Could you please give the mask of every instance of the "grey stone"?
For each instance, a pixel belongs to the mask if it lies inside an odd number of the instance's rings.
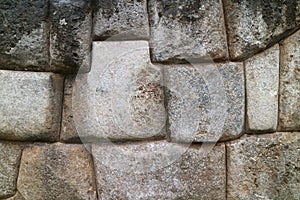
[[[75,145],[55,143],[57,144],[49,144],[41,146],[36,146],[27,148],[23,151],[18,180],[17,184],[18,190],[22,195],[24,199],[47,200],[62,199],[66,200],[85,199],[96,200],[96,195],[95,184],[91,157],[83,145]]]
[[[63,73],[75,73],[80,70],[80,72],[88,72],[90,69],[90,55],[91,47],[92,17],[92,11],[91,4],[90,0],[71,0],[73,1],[65,0],[50,0],[50,17],[51,21],[50,36],[50,44],[51,66],[51,71]]]
[[[126,199],[130,200],[147,199],[189,199],[193,200],[210,199],[225,199],[226,193],[226,178],[225,155],[225,144],[216,145],[207,155],[200,145],[193,145],[187,149],[186,146],[182,146],[178,145],[174,148],[164,148],[172,144],[162,141],[155,142],[112,145],[93,145],[92,150],[95,166],[98,188],[98,194],[101,199]],[[128,158],[124,160],[123,154],[127,154]],[[142,172],[147,166],[150,171],[146,171]]]
[[[147,8],[147,0],[96,0],[96,9],[94,12],[94,26],[93,35],[94,39],[98,40],[102,40],[110,38],[110,40],[140,39],[148,39],[149,35],[149,26]]]
[[[298,31],[283,42],[281,46],[280,67],[280,99],[279,106],[280,104],[279,111],[279,130],[300,130],[300,80],[299,82],[300,76],[300,31]]]
[[[193,1],[184,0],[180,1],[162,0],[149,0],[150,26],[150,44],[152,52],[152,60],[156,62],[167,62],[171,61],[180,62],[185,59],[192,58],[210,59],[217,60],[226,60],[228,57],[226,35],[222,1],[221,0]]]
[[[26,200],[22,195],[22,193],[21,195],[18,191],[14,196],[6,199],[4,200]]]
[[[17,140],[43,140],[49,141],[58,140],[59,136],[61,106],[63,78],[61,75],[44,72],[21,72],[0,70],[0,94],[2,95],[0,99],[0,139]]]
[[[125,41],[121,42],[93,42],[93,54],[92,69],[90,73],[86,74],[78,74],[72,88],[72,97],[69,95],[65,97],[73,100],[68,102],[73,105],[65,105],[66,110],[64,113],[71,114],[79,136],[86,142],[91,142],[98,139],[125,140],[151,138],[160,138],[165,136],[165,125],[166,115],[164,105],[164,95],[162,85],[162,73],[159,67],[154,66],[150,63],[148,43],[145,41]],[[74,132],[66,131],[62,132],[62,137],[66,139],[73,137]],[[62,122],[68,122],[64,118]],[[67,117],[68,114],[63,116]]]
[[[14,195],[17,189],[16,187],[17,185],[18,167],[20,162],[21,154],[21,149],[19,145],[8,143],[0,143],[0,198],[10,197],[10,196]]]
[[[295,132],[293,133],[278,133],[246,137],[240,140],[234,141],[227,144],[227,175],[228,179],[227,196],[228,199],[241,199],[245,200],[249,199],[300,199],[300,194],[299,190],[300,186],[300,159],[299,155],[300,143],[300,134]]]
[[[187,65],[177,65],[165,67],[164,75],[166,89],[169,131],[171,141],[189,142],[193,141],[200,142],[215,142],[219,140],[225,140],[237,138],[244,132],[244,112],[245,102],[244,79],[244,71],[242,63],[227,63],[223,64],[200,64],[191,66]]]
[[[248,131],[274,131],[277,129],[278,115],[278,101],[279,79],[279,45],[275,45],[275,46],[245,61],[246,86],[247,96],[247,126]]]
[[[300,24],[300,0],[283,0],[279,1],[273,0],[267,1],[261,0],[253,1],[245,0],[241,1],[235,0],[224,0],[224,8],[227,27],[229,50],[231,59],[235,60],[247,58],[284,38],[297,28]]]
[[[48,42],[48,31],[47,21],[48,5],[47,0],[25,0],[21,1],[17,0],[1,0],[0,5],[0,39],[0,69],[28,70],[41,71],[49,71],[49,59],[48,52],[49,47]]]

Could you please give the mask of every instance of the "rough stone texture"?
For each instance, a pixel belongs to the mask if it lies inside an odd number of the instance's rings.
[[[0,39],[0,68],[3,69],[29,70],[42,71],[49,71],[48,40],[47,41],[48,36],[47,19],[48,5],[47,0],[0,0]]]
[[[278,115],[278,101],[279,79],[279,45],[275,45],[274,47],[265,51],[264,52],[249,59],[245,63],[246,82],[247,100],[247,126],[248,131],[273,131],[277,129]]]
[[[276,133],[276,134],[253,136],[236,141],[227,144],[227,167],[228,187],[227,189],[228,199],[278,199],[300,199],[300,194],[299,190],[300,186],[300,156],[300,133]]]
[[[59,136],[61,103],[63,86],[63,77],[56,74],[41,72],[21,72],[0,70],[0,92],[1,96],[0,101],[0,139],[17,140],[29,140],[33,141],[38,140],[57,140]]]
[[[92,20],[92,13],[91,4],[90,0],[71,0],[73,1],[65,0],[50,0],[50,15],[51,21],[50,44],[51,66],[51,70],[55,72],[70,73],[76,73],[80,69],[81,72],[88,72],[90,69],[90,60],[91,42]]]
[[[160,151],[167,142],[153,142],[151,143],[141,143],[137,144],[100,146],[93,145],[92,149],[95,165],[98,188],[98,194],[101,199],[126,199],[130,200],[149,199],[189,199],[193,200],[208,199],[225,199],[226,182],[225,153],[225,148],[224,144],[219,145],[214,147],[208,155],[204,153],[203,149],[199,145],[191,146],[187,151],[186,147],[177,146],[177,152],[167,151]],[[127,153],[131,159],[128,159],[129,162],[120,162],[124,159],[114,156]],[[135,173],[142,171],[142,168],[148,166],[155,170],[142,173]],[[165,155],[171,161],[168,166],[163,163]],[[111,147],[115,150],[107,156],[107,151],[108,153]],[[180,157],[176,161],[171,158],[175,155]]]
[[[82,199],[87,199],[96,200],[96,194],[91,157],[84,147],[81,145],[70,145],[57,143],[49,145],[38,146],[27,148],[23,151],[18,180],[17,185],[19,192],[23,195],[24,199],[46,200],[61,199],[67,200]]]
[[[235,60],[249,57],[269,46],[275,43],[289,34],[298,26],[300,25],[300,0],[283,0],[279,1],[275,0],[266,1],[262,0],[253,1],[247,0],[224,0],[225,18],[228,35],[229,51],[231,59]]]
[[[21,150],[20,146],[14,144],[6,143],[0,143],[0,199],[14,195],[16,191],[16,185],[18,172],[18,168],[20,160],[21,154]]]
[[[149,26],[147,8],[147,0],[96,0],[96,9],[94,13],[94,26],[93,35],[94,39],[99,40],[110,38],[110,40],[140,39],[148,39],[149,35]]]
[[[196,58],[207,59],[222,60],[227,59],[228,56],[225,26],[223,15],[223,8],[221,0],[194,1],[184,0],[180,1],[162,0],[149,0],[150,22],[150,45],[152,49],[152,59],[156,62],[178,61],[189,58]]]
[[[22,195],[22,193],[21,195],[18,191],[14,196],[6,199],[4,200],[26,200]]]
[[[280,104],[279,111],[279,130],[300,130],[300,69],[300,31],[298,31],[283,42],[281,47],[280,66],[280,99],[279,106]]]
[[[242,63],[227,63],[218,65],[210,64],[202,64],[190,66],[188,65],[178,65],[166,67],[164,72],[167,98],[167,105],[169,124],[169,133],[171,141],[179,141],[190,142],[193,140],[197,142],[214,142],[220,140],[226,140],[238,137],[244,132],[244,109],[245,103],[244,80],[244,71]]]
[[[156,138],[165,136],[165,123],[166,115],[164,107],[164,96],[162,86],[162,73],[160,68],[155,66],[151,65],[149,57],[149,50],[147,41],[126,41],[122,42],[93,42],[93,54],[92,69],[90,73],[86,74],[78,74],[72,88],[66,88],[67,94],[65,103],[70,105],[65,105],[63,124],[62,138],[66,140],[74,138],[75,130],[70,130],[74,125],[77,130],[80,137],[86,141],[93,141],[97,139],[109,139],[116,140],[131,139]],[[69,95],[71,90],[73,90],[72,97]],[[72,103],[69,99],[72,98]]]

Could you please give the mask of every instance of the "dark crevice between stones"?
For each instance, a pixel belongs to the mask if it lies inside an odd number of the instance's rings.
[[[98,191],[98,188],[102,188],[100,187],[102,186],[98,185],[97,180],[96,163],[93,156],[92,151],[92,147],[90,144],[88,147],[84,147],[89,149],[86,150],[90,153],[89,154],[91,160],[92,168],[93,171],[92,172],[93,182],[95,187],[96,193],[96,199],[99,200],[100,195]]]
[[[60,115],[59,130],[59,141],[61,141],[61,136],[63,120],[63,113],[65,97],[65,88],[66,82],[66,78],[64,75],[63,80],[63,82],[61,90],[62,90],[60,105]]]

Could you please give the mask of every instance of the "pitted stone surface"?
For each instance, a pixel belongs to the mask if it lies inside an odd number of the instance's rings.
[[[279,124],[279,130],[300,130],[300,69],[300,31],[298,31],[283,42],[281,47],[280,76],[280,91]]]
[[[228,199],[243,199],[247,200],[258,199],[300,199],[300,194],[299,190],[300,186],[300,156],[300,133],[276,133],[274,134],[246,137],[240,140],[234,141],[227,144],[227,170],[228,183],[227,194]]]
[[[219,65],[209,64],[205,64],[189,66],[190,65],[177,65],[166,67],[164,72],[167,91],[167,104],[169,128],[169,134],[172,141],[183,141],[185,142],[193,140],[197,142],[214,142],[220,139],[223,140],[233,139],[240,136],[244,131],[244,108],[245,104],[244,79],[244,71],[242,63],[228,63]]]
[[[50,0],[50,17],[51,21],[50,36],[50,44],[51,66],[51,71],[63,73],[76,73],[80,69],[81,72],[88,72],[90,69],[90,61],[91,42],[92,20],[92,11],[91,4],[90,0],[71,0],[73,1],[65,0]]]
[[[147,8],[147,0],[96,0],[96,9],[94,13],[94,26],[93,35],[94,39],[101,39],[101,40],[109,38],[112,40],[138,39],[148,39],[149,35],[149,26]]]
[[[16,191],[18,171],[18,167],[20,162],[21,154],[21,148],[19,145],[8,143],[0,143],[0,199],[14,195]]]
[[[96,192],[95,188],[92,162],[91,157],[83,145],[75,145],[61,144],[57,143],[43,146],[38,146],[27,148],[23,151],[17,186],[19,191],[25,199],[34,199],[38,200],[59,199],[69,200],[80,199],[87,199],[96,200]]]
[[[21,72],[0,70],[0,92],[1,96],[0,101],[0,139],[17,140],[45,140],[49,141],[58,140],[59,135],[61,102],[62,94],[63,77],[59,75],[45,72]]]
[[[229,51],[231,59],[235,60],[249,57],[275,43],[289,34],[298,26],[300,25],[300,0],[291,0],[274,1],[276,0],[266,1],[262,0],[252,1],[246,0],[242,1],[236,0],[224,0],[225,17],[227,25]]]
[[[186,151],[185,147],[178,146],[178,151],[182,150],[179,159],[167,166],[162,165],[161,168],[156,168],[162,164],[157,161],[166,154],[172,155],[172,152],[163,152],[155,157],[144,157],[144,163],[153,162],[155,171],[142,173],[136,173],[134,172],[142,170],[143,162],[136,162],[141,168],[135,170],[136,164],[122,163],[114,157],[103,159],[103,152],[109,151],[111,147],[115,149],[116,154],[127,152],[133,156],[131,162],[139,160],[134,156],[144,155],[152,150],[153,154],[158,152],[156,150],[164,146],[166,142],[158,142],[133,144],[124,144],[108,146],[103,146],[93,145],[92,149],[95,165],[96,174],[98,186],[98,194],[101,199],[126,199],[130,200],[155,199],[189,199],[193,200],[210,199],[225,199],[226,182],[225,153],[225,148],[224,144],[215,146],[209,154],[204,154],[200,146],[192,146]],[[122,171],[113,167],[115,162],[125,166]]]
[[[24,70],[45,71],[49,71],[49,61],[48,51],[49,47],[47,38],[48,38],[47,18],[48,6],[47,0],[0,0],[0,39],[0,68],[5,69]]]
[[[246,84],[247,98],[247,126],[248,131],[266,131],[270,130],[273,131],[277,129],[278,115],[278,101],[279,79],[279,45],[275,45],[275,46],[245,61]]]
[[[180,1],[162,0],[149,0],[150,22],[150,45],[152,49],[152,56],[153,61],[158,62],[178,61],[190,58],[202,58],[204,59],[211,58],[215,60],[224,60],[228,57],[226,37],[225,26],[223,15],[223,8],[221,0],[193,1],[186,0]]]
[[[121,42],[93,42],[93,59],[91,72],[87,74],[78,74],[74,83],[73,88],[72,100],[72,114],[75,126],[81,139],[92,141],[99,139],[110,139],[114,140],[135,139],[151,138],[156,137],[160,138],[165,136],[165,125],[166,115],[164,105],[164,97],[162,85],[162,74],[160,68],[152,65],[149,58],[149,50],[148,43],[144,41],[125,41]],[[66,110],[71,107],[67,105],[65,113],[70,112]],[[63,136],[69,138],[73,136]]]
[[[21,195],[18,191],[14,196],[6,199],[4,200],[27,200],[25,199],[24,198],[22,195],[22,193]]]

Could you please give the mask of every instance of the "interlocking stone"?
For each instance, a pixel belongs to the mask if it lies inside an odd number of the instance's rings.
[[[29,140],[33,141],[38,140],[44,140],[51,141],[59,139],[60,118],[63,84],[63,77],[59,75],[45,72],[21,72],[0,70],[0,92],[1,96],[0,101],[0,139],[17,140]]]
[[[150,26],[150,45],[152,49],[152,59],[156,62],[167,62],[171,61],[180,62],[185,59],[192,58],[210,59],[211,58],[215,60],[224,60],[228,58],[225,25],[223,15],[223,6],[221,0],[194,1],[184,0],[180,1],[162,0],[149,0]]]
[[[225,17],[227,24],[229,51],[231,59],[235,60],[247,58],[275,43],[288,35],[300,25],[300,0],[287,0],[277,1],[273,0],[269,1],[260,0],[256,1],[250,1],[246,0],[242,1],[234,0],[224,0]]]
[[[280,66],[280,89],[279,126],[279,130],[300,130],[300,69],[300,31],[298,31],[283,42],[281,47]]]
[[[0,68],[3,69],[29,70],[40,71],[49,71],[49,61],[48,51],[49,47],[47,38],[48,38],[47,18],[48,6],[47,0],[1,0],[0,5],[0,39]]]
[[[267,135],[263,135],[247,137],[227,144],[227,174],[228,180],[227,195],[228,199],[252,199],[300,199],[300,178],[300,170],[299,172],[300,164],[300,134],[295,132],[293,133],[275,133]]]
[[[166,67],[164,72],[167,97],[167,104],[169,128],[169,133],[171,141],[189,142],[193,141],[200,142],[215,142],[219,140],[225,140],[237,138],[244,132],[244,109],[245,105],[244,78],[244,71],[242,63],[227,63],[225,64],[202,64],[190,66],[188,65],[177,65]]]
[[[50,0],[50,17],[51,21],[50,36],[50,44],[51,66],[51,70],[55,72],[66,73],[76,73],[79,69],[81,73],[82,72],[88,72],[90,69],[90,57],[91,43],[92,21],[92,11],[91,4],[90,0]]]
[[[63,199],[67,200],[82,199],[87,199],[96,200],[96,193],[94,179],[92,162],[91,157],[83,145],[75,145],[55,143],[55,144],[49,144],[42,146],[29,147],[23,150],[22,158],[17,185],[19,191],[25,199],[35,199],[40,200],[45,199]]]
[[[189,199],[193,200],[210,199],[225,199],[226,192],[225,144],[221,144],[214,147],[208,154],[204,154],[205,151],[198,145],[193,145],[188,149],[184,146],[177,145],[174,149],[165,148],[168,143],[161,141],[156,142],[132,144],[107,145],[93,145],[92,152],[94,159],[98,188],[98,194],[101,199],[126,199],[130,200],[149,199]],[[141,172],[148,167],[151,171],[146,170],[142,173],[135,172]],[[166,166],[165,160],[171,161]],[[174,155],[177,159],[173,161]],[[127,156],[128,159],[122,159]]]
[[[21,154],[21,149],[19,145],[7,143],[0,143],[0,199],[11,196],[15,194],[17,188],[16,187],[18,172],[18,167],[20,162]]]
[[[277,129],[278,115],[278,101],[279,79],[279,45],[275,45],[275,46],[245,61],[246,84],[247,98],[247,126],[248,131],[273,131]]]
[[[76,128],[81,139],[90,142],[99,139],[103,140],[107,139],[116,140],[128,140],[148,138],[160,138],[165,136],[165,125],[166,115],[164,105],[164,95],[162,85],[162,73],[160,68],[151,64],[149,56],[149,48],[147,41],[125,41],[121,42],[93,42],[93,53],[92,69],[90,73],[86,74],[78,74],[72,89],[72,97],[66,88],[67,94],[65,103],[70,105],[65,105],[62,136],[65,140],[77,138],[73,133],[77,131],[69,129]]]
[[[110,38],[110,40],[140,39],[148,39],[149,35],[149,26],[147,8],[147,0],[96,0],[96,9],[94,12],[94,28],[93,32],[95,40],[102,40]]]
[[[14,196],[6,199],[4,200],[26,200],[22,195],[22,193],[21,195],[18,191]]]

